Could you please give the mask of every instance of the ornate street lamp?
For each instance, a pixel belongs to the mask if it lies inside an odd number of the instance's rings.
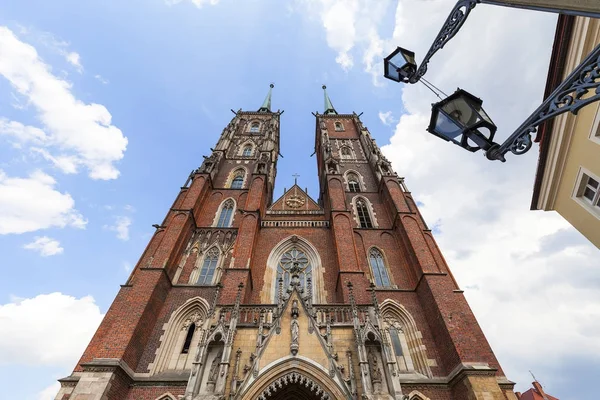
[[[431,120],[427,130],[436,136],[454,143],[471,152],[484,150],[488,159],[505,161],[504,155],[509,152],[518,155],[523,154],[531,148],[532,142],[531,134],[536,132],[540,123],[566,112],[577,113],[579,109],[589,104],[600,100],[600,46],[599,44],[520,126],[502,145],[492,142],[497,128],[482,107],[482,100],[463,90],[459,90],[450,96],[433,105]],[[477,4],[481,3],[582,16],[600,18],[600,3],[584,2],[560,1],[561,7],[557,7],[557,0],[458,0],[423,60],[417,69],[414,52],[399,47],[384,59],[384,76],[396,82],[411,83],[419,82],[427,71],[428,63],[435,53],[456,35],[470,13]],[[431,84],[423,79],[431,90]]]
[[[384,76],[389,79],[399,82],[408,83],[411,76],[413,76],[417,69],[417,65],[415,61],[415,53],[397,46],[397,49],[384,59],[384,70],[385,68]]]
[[[482,107],[482,100],[459,88],[455,93],[440,102],[433,104],[430,124],[427,130],[434,135],[451,142],[471,152],[475,152],[481,149],[487,152],[491,147],[500,146],[492,141],[497,128]]]

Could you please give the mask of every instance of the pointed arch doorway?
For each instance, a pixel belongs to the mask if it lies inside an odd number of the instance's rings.
[[[275,380],[262,391],[256,399],[260,400],[335,400],[332,396],[316,382],[312,379],[297,372],[291,372],[282,376]]]
[[[353,397],[346,385],[337,377],[330,377],[328,371],[313,361],[303,357],[296,357],[288,356],[267,365],[257,378],[252,378],[242,385],[234,400],[243,400],[247,399],[258,400],[333,400],[352,399]]]

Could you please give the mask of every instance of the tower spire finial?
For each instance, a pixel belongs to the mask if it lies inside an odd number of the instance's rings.
[[[271,105],[272,87],[273,89],[274,85],[272,82],[269,87],[270,87],[269,91],[262,105],[259,109],[258,112],[271,112]]]
[[[322,88],[324,91],[324,97],[325,109],[324,114],[328,115],[333,114],[337,114],[337,113],[332,104],[331,100],[330,100],[326,90],[326,85],[323,85]]]

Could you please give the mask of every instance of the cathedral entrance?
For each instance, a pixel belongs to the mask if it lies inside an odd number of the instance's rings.
[[[300,384],[291,384],[264,399],[275,400],[306,400],[321,399],[321,398],[304,386]]]
[[[291,372],[280,377],[274,381],[263,390],[257,398],[259,400],[334,400],[334,398],[317,383],[312,379],[305,376],[297,372]]]

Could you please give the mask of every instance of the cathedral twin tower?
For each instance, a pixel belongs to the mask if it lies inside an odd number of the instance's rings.
[[[338,115],[325,91],[325,112],[316,114],[315,147],[319,174],[320,194],[316,202],[296,184],[274,202],[273,195],[280,138],[280,111],[271,111],[271,91],[258,111],[238,111],[222,133],[212,153],[190,174],[126,283],[122,287],[72,374],[60,380],[61,388],[55,400],[297,399],[514,400],[513,383],[506,379],[490,347],[403,180],[396,175],[356,113]]]

